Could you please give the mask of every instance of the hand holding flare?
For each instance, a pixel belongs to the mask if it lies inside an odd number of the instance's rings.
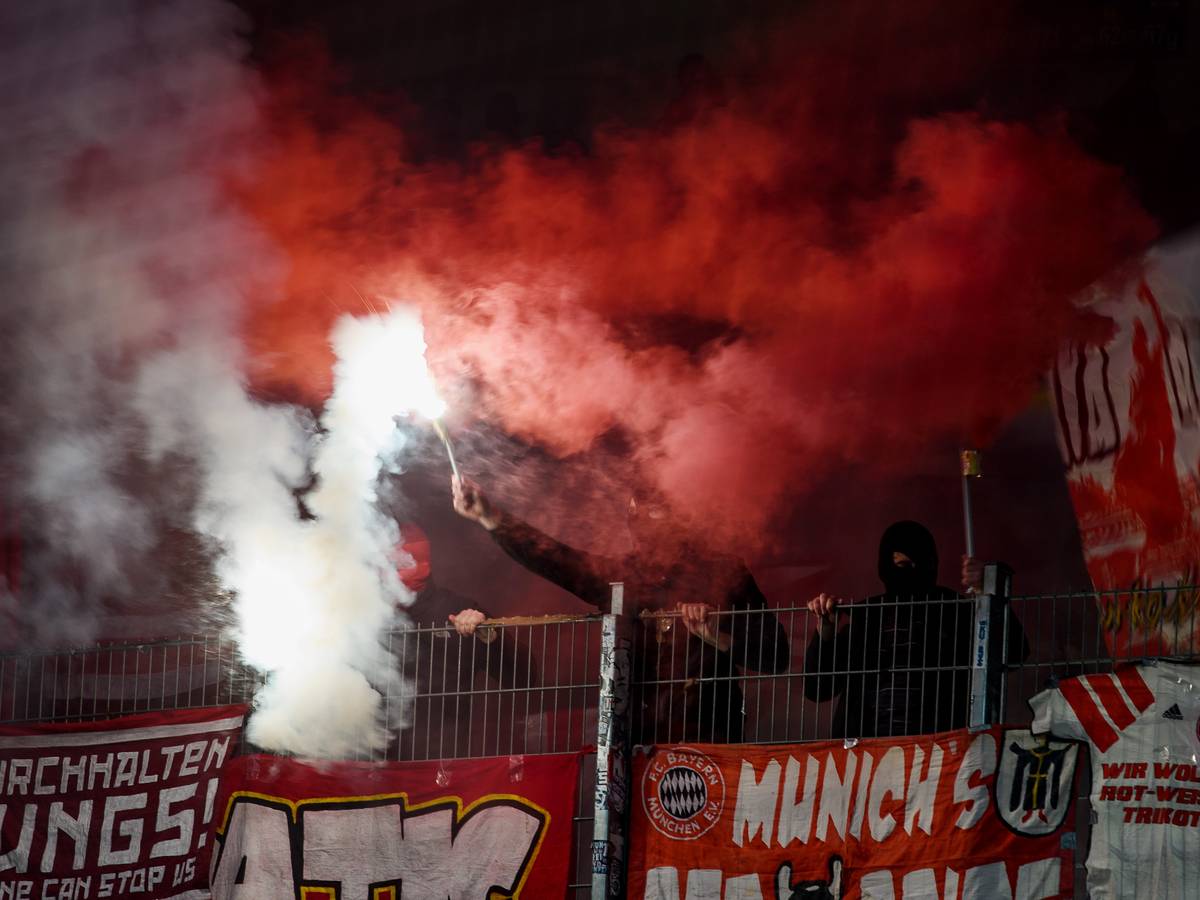
[[[452,481],[453,508],[466,519],[476,522],[488,531],[493,531],[500,525],[504,516],[503,511],[492,505],[483,491],[474,481],[455,476]]]

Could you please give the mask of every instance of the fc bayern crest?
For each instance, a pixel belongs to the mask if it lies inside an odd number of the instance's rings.
[[[1000,748],[998,769],[995,780],[995,803],[1002,820],[1012,829],[1021,835],[1040,836],[1054,832],[1063,824],[1073,801],[1074,776],[1078,752],[1078,744],[1033,735],[1027,728],[1004,731]]]
[[[725,802],[725,782],[719,766],[706,756],[690,748],[681,747],[656,751],[642,776],[641,793],[644,810],[656,829],[667,837],[678,840],[694,840],[712,828],[720,818]]]

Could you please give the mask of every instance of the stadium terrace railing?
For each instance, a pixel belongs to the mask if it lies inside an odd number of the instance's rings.
[[[397,663],[415,689],[410,696],[384,696],[385,716],[397,724],[391,744],[371,757],[377,760],[430,760],[554,753],[583,753],[577,803],[574,817],[575,849],[569,896],[581,898],[592,894],[592,840],[596,773],[597,701],[600,691],[601,616],[547,616],[489,621],[474,637],[462,638],[445,624],[414,626],[385,635]],[[241,659],[228,636],[192,635],[138,643],[107,643],[85,648],[0,654],[0,724],[100,720],[135,713],[252,702],[265,677]],[[256,750],[244,740],[242,751]]]
[[[1118,662],[1161,658],[1200,663],[1198,589],[1190,586],[1142,590],[1009,596],[1004,572],[991,571],[983,595],[852,604],[836,639],[866,652],[833,657],[834,666],[805,674],[805,655],[820,622],[801,604],[762,611],[717,612],[717,629],[741,637],[751,651],[732,672],[721,670],[714,649],[688,655],[678,614],[531,617],[489,621],[472,637],[461,637],[446,625],[418,625],[387,636],[397,662],[417,688],[411,697],[386,696],[387,714],[405,723],[378,759],[425,760],[550,753],[585,753],[575,823],[576,849],[570,897],[603,896],[606,870],[622,861],[593,855],[622,824],[607,806],[611,754],[628,753],[631,744],[734,736],[747,743],[792,743],[861,736],[869,730],[866,713],[930,691],[941,700],[933,712],[921,705],[915,717],[874,719],[875,734],[900,736],[964,724],[1029,724],[1028,698],[1065,677],[1111,670]],[[252,701],[264,677],[241,659],[229,638],[200,635],[155,642],[110,644],[81,649],[0,654],[0,723],[87,721],[140,712]],[[1077,895],[1082,897],[1089,821],[1087,766],[1082,764],[1078,805]],[[939,650],[913,658],[911,646],[930,645],[931,633],[938,634]],[[767,637],[777,627],[789,659]],[[886,642],[897,634],[907,638],[910,650]],[[617,611],[622,607],[620,586],[614,586]],[[842,719],[834,715],[839,701],[847,711]],[[1012,637],[1019,627],[1028,649]],[[830,698],[835,682],[844,696]],[[622,717],[632,732],[619,732]]]

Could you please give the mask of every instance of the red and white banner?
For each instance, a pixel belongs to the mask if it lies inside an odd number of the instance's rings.
[[[342,900],[424,900],[447,898],[487,900],[492,897],[563,898],[566,894],[573,851],[572,832],[580,757],[574,754],[427,762],[310,764],[272,756],[248,756],[236,760],[227,778],[228,794],[222,805],[218,850],[213,859],[211,885],[213,900],[263,900],[267,898],[336,898]]]
[[[1063,849],[1073,838],[1072,786],[1078,749],[1075,744],[1034,737],[1026,730],[993,729],[976,733],[964,730],[910,739],[880,739],[798,745],[661,747],[635,758],[629,896],[641,900],[771,900],[863,898],[867,900],[1042,900],[1073,897],[1072,851]]]
[[[1195,591],[1157,592],[1156,586],[1196,585],[1200,576],[1200,338],[1200,238],[1192,237],[1147,253],[1139,276],[1118,285],[1099,285],[1079,306],[1091,324],[1090,337],[1062,347],[1051,377],[1059,437],[1089,573],[1097,590],[1124,592],[1103,602],[1104,624],[1111,648],[1118,656],[1137,657],[1175,652],[1180,648],[1197,646],[1200,624]]]
[[[239,706],[140,714],[103,722],[0,727],[0,899],[41,900],[48,898],[165,898],[204,897],[212,827],[223,769],[235,751],[245,709]]]

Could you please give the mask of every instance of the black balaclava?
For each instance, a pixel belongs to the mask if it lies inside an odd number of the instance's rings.
[[[933,536],[923,525],[912,521],[900,521],[888,527],[881,538],[878,559],[878,573],[889,594],[907,597],[927,594],[935,588],[937,580],[938,558]],[[893,562],[893,552],[902,552],[916,565],[912,568],[897,568]]]

